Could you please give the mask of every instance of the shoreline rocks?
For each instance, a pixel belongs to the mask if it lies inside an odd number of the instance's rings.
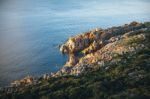
[[[28,76],[20,80],[17,80],[11,83],[11,86],[15,86],[28,85],[35,83],[36,81],[32,76]]]

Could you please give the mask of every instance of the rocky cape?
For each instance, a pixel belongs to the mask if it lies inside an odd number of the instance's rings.
[[[23,89],[24,87],[40,85],[43,84],[43,81],[51,81],[51,83],[54,83],[50,80],[56,79],[62,77],[69,77],[67,76],[79,77],[85,75],[93,75],[88,72],[95,71],[96,73],[98,72],[102,71],[101,72],[105,71],[106,75],[112,77],[120,75],[119,72],[114,69],[112,69],[115,65],[118,70],[118,65],[121,64],[121,66],[128,65],[126,66],[131,65],[130,61],[137,58],[138,57],[142,57],[141,60],[145,59],[144,62],[144,66],[148,66],[146,67],[140,67],[143,68],[147,68],[147,71],[149,71],[150,57],[150,50],[150,46],[149,42],[150,38],[150,22],[141,23],[137,22],[133,22],[120,26],[113,27],[105,29],[99,28],[71,37],[63,44],[59,47],[60,52],[64,54],[68,54],[69,58],[65,65],[58,71],[56,73],[46,74],[38,78],[35,78],[30,76],[26,77],[23,79],[12,82],[11,86],[9,87],[1,88],[0,91],[2,97],[5,96],[6,98],[9,93],[9,95],[15,93]],[[124,75],[128,75],[129,78],[133,78],[136,80],[142,79],[145,77],[143,73],[139,72],[134,72],[139,70],[136,66],[135,67],[131,69],[127,68],[127,70],[123,71]],[[144,52],[145,53],[140,56],[136,56],[140,54],[138,53],[143,53]],[[135,68],[137,69],[133,72],[131,70]],[[68,79],[66,78],[62,78],[66,80]],[[122,71],[122,66],[121,69]],[[108,81],[103,81],[106,82]],[[149,92],[148,95],[149,97]]]
[[[60,50],[63,54],[67,54],[69,55],[69,59],[64,66],[61,72],[68,71],[68,73],[79,75],[78,74],[82,73],[86,67],[90,67],[92,68],[94,67],[89,65],[93,64],[97,64],[100,66],[106,66],[107,63],[111,64],[116,63],[124,60],[118,59],[117,59],[114,57],[121,56],[122,56],[128,53],[131,55],[138,52],[140,50],[148,49],[148,45],[142,44],[138,44],[137,42],[143,41],[149,38],[146,38],[148,34],[145,33],[145,34],[142,32],[148,32],[150,31],[150,27],[145,25],[149,24],[148,22],[144,23],[132,22],[130,24],[126,24],[122,26],[114,27],[113,27],[106,29],[97,28],[93,30],[83,33],[73,37],[69,38],[66,43],[65,43],[60,46]]]

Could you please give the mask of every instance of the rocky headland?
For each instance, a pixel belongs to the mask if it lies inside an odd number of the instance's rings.
[[[38,78],[34,78],[30,76],[23,79],[12,82],[11,87],[0,88],[0,97],[8,99],[14,97],[23,97],[21,96],[27,94],[33,99],[35,93],[37,94],[36,98],[45,99],[44,96],[47,95],[53,99],[57,99],[57,96],[62,97],[59,99],[72,99],[76,98],[72,95],[77,95],[82,93],[84,97],[95,97],[95,99],[103,98],[104,99],[115,99],[118,97],[125,97],[117,99],[125,99],[129,97],[141,97],[137,99],[143,99],[141,98],[148,99],[150,96],[149,90],[150,84],[149,86],[150,76],[149,77],[150,69],[150,43],[149,45],[150,37],[150,22],[141,23],[137,22],[131,22],[131,23],[120,26],[113,27],[105,29],[99,28],[94,29],[90,31],[71,37],[63,44],[59,48],[60,52],[64,54],[68,54],[69,58],[65,65],[58,71],[56,73],[46,74]],[[79,95],[78,99],[83,99],[83,97]],[[35,89],[33,91],[34,93],[32,93],[31,89]],[[98,98],[94,95],[99,95]],[[76,93],[71,92],[75,90]],[[136,85],[138,88],[140,89],[136,89]],[[76,87],[78,89],[72,89]],[[96,94],[100,92],[102,94]],[[62,85],[64,86],[59,86],[59,84]],[[96,87],[93,86],[94,83]],[[87,91],[85,94],[84,91]],[[89,93],[88,96],[86,93]],[[100,88],[100,90],[96,88]],[[94,91],[98,90],[98,92]],[[94,88],[96,89],[89,89]],[[15,93],[20,92],[17,94]]]
[[[114,27],[106,29],[97,28],[88,32],[83,33],[73,37],[69,38],[67,42],[66,42],[60,46],[60,50],[63,54],[67,54],[69,55],[69,59],[64,66],[66,66],[63,68],[71,68],[70,73],[72,74],[76,73],[74,74],[82,73],[80,72],[84,70],[80,70],[75,73],[74,70],[84,68],[84,66],[86,67],[89,65],[94,64],[98,64],[103,66],[108,63],[116,63],[124,60],[118,59],[117,59],[114,57],[121,56],[122,56],[128,53],[131,55],[138,52],[140,50],[149,49],[147,48],[149,47],[144,44],[140,44],[136,43],[141,41],[141,42],[145,40],[148,34],[143,34],[143,32],[149,32],[150,30],[149,26],[147,26],[145,25],[149,23],[145,23],[131,22],[130,24],[126,24],[122,26]],[[76,54],[78,53],[82,54],[79,56]]]

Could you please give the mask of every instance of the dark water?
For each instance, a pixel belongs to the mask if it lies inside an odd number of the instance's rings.
[[[56,71],[61,68],[67,59],[67,57],[60,54],[59,52],[58,45],[63,43],[65,41],[71,36],[75,35],[81,32],[87,31],[96,27],[100,27],[104,28],[122,24],[127,23],[134,20],[142,22],[146,21],[150,21],[150,10],[149,8],[150,4],[150,0],[90,0],[0,0],[0,86],[6,85],[12,81],[23,77],[27,75],[38,76],[42,74]]]

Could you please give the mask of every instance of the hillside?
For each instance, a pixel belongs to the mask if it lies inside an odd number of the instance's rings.
[[[97,28],[93,30],[83,33],[73,37],[70,37],[65,43],[60,46],[60,51],[64,54],[69,54],[69,60],[62,69],[55,73],[49,75],[45,75],[40,78],[34,78],[30,77],[19,80],[14,82],[11,87],[7,88],[2,88],[0,91],[0,99],[61,99],[150,99],[150,43],[149,45],[150,39],[150,22],[141,23],[135,22],[131,22],[130,24],[126,24],[121,26],[113,27],[106,29]]]

